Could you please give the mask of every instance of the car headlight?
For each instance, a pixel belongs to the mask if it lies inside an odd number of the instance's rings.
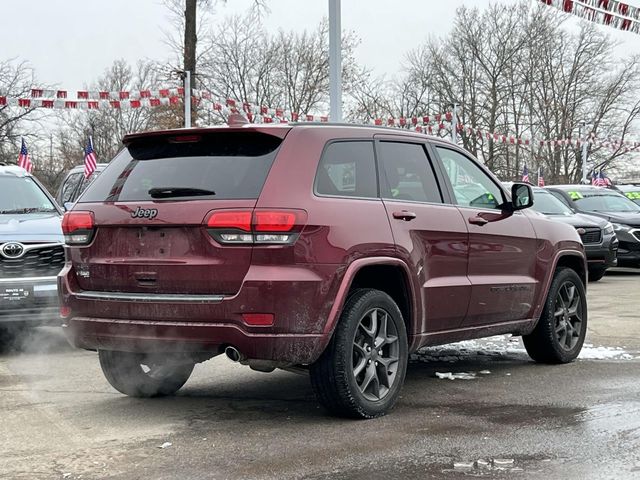
[[[604,235],[610,235],[614,233],[614,225],[611,223],[609,222],[605,225],[604,230]]]
[[[615,232],[629,232],[631,229],[632,228],[626,225],[616,223],[612,223],[613,228]]]

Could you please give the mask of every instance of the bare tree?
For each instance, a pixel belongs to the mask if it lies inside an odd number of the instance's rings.
[[[15,163],[18,155],[19,144],[21,136],[33,139],[37,138],[31,127],[43,118],[44,113],[32,107],[27,108],[12,106],[7,103],[0,105],[0,162]],[[25,61],[15,59],[0,61],[0,96],[15,99],[29,97],[33,86],[36,82],[33,68]]]

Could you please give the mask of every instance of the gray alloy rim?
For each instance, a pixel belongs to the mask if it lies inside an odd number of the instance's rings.
[[[583,320],[582,322],[583,314],[581,296],[576,286],[573,282],[567,281],[561,285],[556,296],[554,319],[555,331],[556,338],[561,348],[567,351],[572,350],[578,342],[581,335]]]
[[[352,371],[357,385],[361,393],[367,400],[376,402],[385,398],[390,391],[396,379],[399,363],[399,343],[397,329],[389,314],[385,310],[378,308],[374,308],[363,315],[358,324],[353,344],[352,365]]]

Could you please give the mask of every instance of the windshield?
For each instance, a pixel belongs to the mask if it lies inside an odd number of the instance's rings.
[[[31,177],[0,176],[0,191],[3,193],[0,196],[0,214],[18,214],[42,212],[54,212],[58,211],[40,187]]]
[[[534,190],[534,202],[533,209],[538,212],[547,215],[572,215],[572,210],[551,194],[549,192],[542,190]]]
[[[640,206],[636,205],[634,202],[623,196],[615,193],[590,195],[582,192],[581,193],[582,198],[574,198],[575,203],[583,210],[597,212],[640,212]]]

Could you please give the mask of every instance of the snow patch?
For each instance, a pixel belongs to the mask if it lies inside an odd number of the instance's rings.
[[[430,347],[425,347],[412,354],[411,359],[415,361],[449,363],[465,360],[495,357],[501,358],[508,357],[528,357],[520,337],[516,337],[509,335],[500,335],[482,339],[468,340],[440,346]],[[640,358],[640,356],[633,355],[621,347],[595,346],[591,344],[584,344],[579,356],[579,360],[631,360]]]

